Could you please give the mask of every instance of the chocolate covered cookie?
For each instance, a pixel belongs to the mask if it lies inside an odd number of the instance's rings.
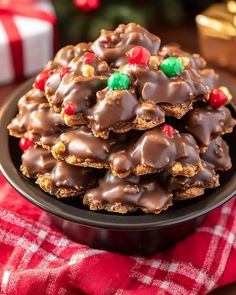
[[[137,24],[133,23],[130,23],[126,25],[122,24],[117,27],[114,31],[102,30],[99,37],[92,43],[91,48],[96,55],[101,59],[107,61],[111,66],[116,68],[123,64],[127,63],[127,57],[126,53],[136,45],[145,47],[146,49],[150,51],[152,55],[157,55],[161,42],[160,38],[152,34],[144,28]]]
[[[132,173],[140,175],[159,172],[166,169],[173,175],[194,176],[201,168],[201,161],[199,155],[199,150],[195,140],[190,134],[179,133],[170,126],[164,124],[161,128],[157,127],[146,132],[134,143],[127,149],[123,149],[112,154],[109,159],[111,168],[113,174],[119,177],[125,177]]]
[[[63,119],[68,126],[76,126],[88,123],[87,116],[88,111],[90,107],[96,103],[96,92],[102,89],[106,86],[107,77],[103,76],[91,76],[87,77],[81,76],[76,76],[69,74],[65,75],[61,82],[60,73],[56,73],[48,79],[46,85],[46,95],[55,112],[60,113]],[[55,87],[54,83],[57,84],[58,87]]]
[[[27,177],[36,179],[36,183],[46,192],[59,198],[81,195],[89,188],[95,186],[97,179],[96,172],[89,168],[85,168],[73,166],[61,161],[58,161],[54,159],[50,152],[40,147],[34,146],[29,148],[23,153],[22,158],[21,172]]]
[[[232,132],[233,128],[236,124],[236,120],[232,116],[229,109],[224,106],[218,108],[214,108],[210,106],[206,106],[201,108],[196,108],[190,111],[186,116],[185,129],[191,134],[192,134],[197,141],[202,151],[206,151],[208,147],[212,140],[219,136],[223,135],[223,134]]]
[[[16,117],[12,120],[8,126],[9,133],[15,137],[28,138],[38,144],[48,149],[53,145],[62,132],[64,132],[70,127],[67,127],[59,114],[54,112],[47,101],[41,90],[33,89],[20,99],[18,104],[19,112]]]
[[[15,137],[21,137],[25,135],[25,134],[28,130],[28,125],[30,120],[30,116],[33,111],[37,109],[39,105],[43,103],[47,103],[47,100],[43,92],[37,89],[33,88],[20,98],[18,102],[18,107],[19,113],[12,120],[8,126],[9,134]]]
[[[87,191],[84,196],[83,201],[84,204],[89,206],[90,210],[105,210],[118,213],[126,214],[126,213],[135,211],[139,209],[147,213],[153,213],[158,214],[162,211],[168,209],[172,204],[172,194],[159,185],[154,179],[148,179],[144,177],[136,176],[129,176],[128,178],[122,179],[114,176],[111,172],[107,172],[106,176],[100,180],[98,187]]]
[[[208,147],[207,151],[205,153],[201,154],[201,158],[211,167],[216,170],[219,170],[224,171],[229,170],[232,166],[231,158],[229,152],[229,147],[227,143],[220,137],[215,138],[217,139],[212,140],[212,141]]]
[[[68,66],[68,65],[74,58],[82,55],[86,52],[92,51],[91,50],[91,43],[89,43],[81,42],[74,46],[72,45],[68,45],[60,49],[55,56],[54,60],[53,58],[53,63],[54,63],[61,66]]]
[[[106,140],[101,138],[94,137],[91,131],[85,127],[81,127],[74,130],[63,133],[58,139],[56,143],[52,148],[52,152],[55,157],[64,160],[73,165],[100,168],[110,168],[114,175],[122,178],[127,176],[132,173],[139,175],[154,173],[167,169],[174,175],[179,175],[192,176],[201,169],[201,163],[199,155],[199,150],[195,140],[190,134],[182,134],[173,130],[173,134],[166,133],[165,127],[170,128],[172,126],[165,126],[161,129],[157,127],[146,132],[138,139],[135,138],[130,140],[125,136],[113,136]]]
[[[135,56],[134,52],[136,48],[130,49],[132,50],[126,54],[130,56],[129,63],[118,68],[120,72],[128,74],[142,101],[148,102],[152,102],[159,105],[164,110],[166,115],[180,118],[191,109],[193,102],[200,100],[207,101],[212,90],[214,90],[217,84],[218,76],[212,69],[204,68],[205,62],[197,55],[191,55],[183,51],[176,47],[169,47],[167,46],[155,56],[149,55],[149,59],[141,64],[140,63]],[[145,47],[140,54],[144,55]]]
[[[215,173],[214,169],[204,162],[202,162],[202,170],[200,171],[192,177],[176,176],[172,175],[166,171],[159,173],[157,177],[164,188],[165,188],[173,194],[175,200],[182,200],[194,198],[203,195],[206,189],[215,188],[219,186],[219,176]]]
[[[135,89],[117,90],[111,90],[107,89],[97,92],[97,102],[89,111],[88,119],[89,121],[89,126],[96,137],[108,138],[110,130],[117,133],[125,133],[132,129],[141,130],[149,129],[164,123],[165,119],[165,112],[158,106],[151,102],[139,102],[138,96],[136,94]]]
[[[56,142],[51,151],[55,158],[66,161],[69,164],[87,167],[102,168],[109,168],[109,164],[108,160],[110,155],[115,147],[123,142],[125,138],[123,136],[111,137],[107,140],[100,138],[94,137],[90,129],[85,126],[80,127],[66,132],[61,134],[58,138]]]

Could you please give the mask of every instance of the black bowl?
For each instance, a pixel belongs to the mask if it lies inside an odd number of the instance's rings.
[[[17,111],[17,105],[18,99],[31,87],[32,79],[24,84],[10,96],[0,114],[0,136],[1,142],[0,165],[1,172],[13,187],[28,200],[37,206],[47,211],[51,220],[55,224],[67,235],[76,241],[90,245],[92,247],[129,254],[147,255],[158,251],[167,248],[194,231],[199,225],[208,212],[213,210],[232,198],[236,192],[236,153],[231,153],[233,165],[232,169],[222,174],[221,179],[222,186],[214,190],[207,191],[204,196],[192,200],[184,201],[175,204],[174,207],[158,215],[138,213],[125,215],[121,215],[104,212],[94,212],[90,211],[82,204],[80,198],[71,198],[59,200],[45,193],[32,181],[22,176],[19,170],[21,152],[18,146],[18,140],[9,136],[6,127]],[[232,148],[236,139],[236,131],[229,136],[225,136],[225,139]],[[232,106],[230,106],[232,113],[236,118],[236,109]]]

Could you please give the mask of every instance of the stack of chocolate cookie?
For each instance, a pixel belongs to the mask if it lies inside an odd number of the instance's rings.
[[[225,87],[218,88],[218,76],[213,69],[207,68],[205,61],[197,54],[191,54],[173,46],[160,47],[160,39],[137,24],[131,23],[127,25],[119,25],[115,31],[102,30],[100,36],[92,43],[80,43],[75,46],[67,46],[59,51],[55,57],[37,77],[31,90],[20,99],[18,105],[20,111],[8,126],[11,135],[20,138],[20,146],[23,150],[21,170],[25,176],[36,179],[36,183],[45,191],[60,198],[76,196],[92,210],[104,210],[121,213],[125,213],[139,209],[147,213],[159,213],[172,205],[173,201],[193,198],[204,194],[204,190],[220,186],[217,171],[231,169],[231,162],[228,145],[221,136],[232,131],[236,122],[232,117],[229,109],[225,106],[232,97]]]

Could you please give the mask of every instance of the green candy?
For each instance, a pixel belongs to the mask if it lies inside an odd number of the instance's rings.
[[[181,74],[183,72],[184,68],[183,64],[182,63],[178,58],[173,57],[169,57],[165,59],[164,59],[160,67],[163,72],[169,77],[171,78]]]
[[[108,80],[108,88],[111,90],[119,90],[128,89],[130,81],[129,76],[126,74],[118,72],[116,72],[111,75]]]

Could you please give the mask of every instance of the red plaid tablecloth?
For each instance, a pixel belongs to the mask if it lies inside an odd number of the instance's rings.
[[[209,215],[196,233],[182,241],[170,249],[147,258],[126,256],[90,248],[87,246],[78,244],[70,240],[50,223],[45,212],[31,204],[14,191],[0,174],[0,290],[0,295],[43,294],[57,295],[70,294],[123,295],[132,294],[136,295],[169,294],[205,294],[210,290],[221,285],[236,281],[236,199],[232,200]]]

